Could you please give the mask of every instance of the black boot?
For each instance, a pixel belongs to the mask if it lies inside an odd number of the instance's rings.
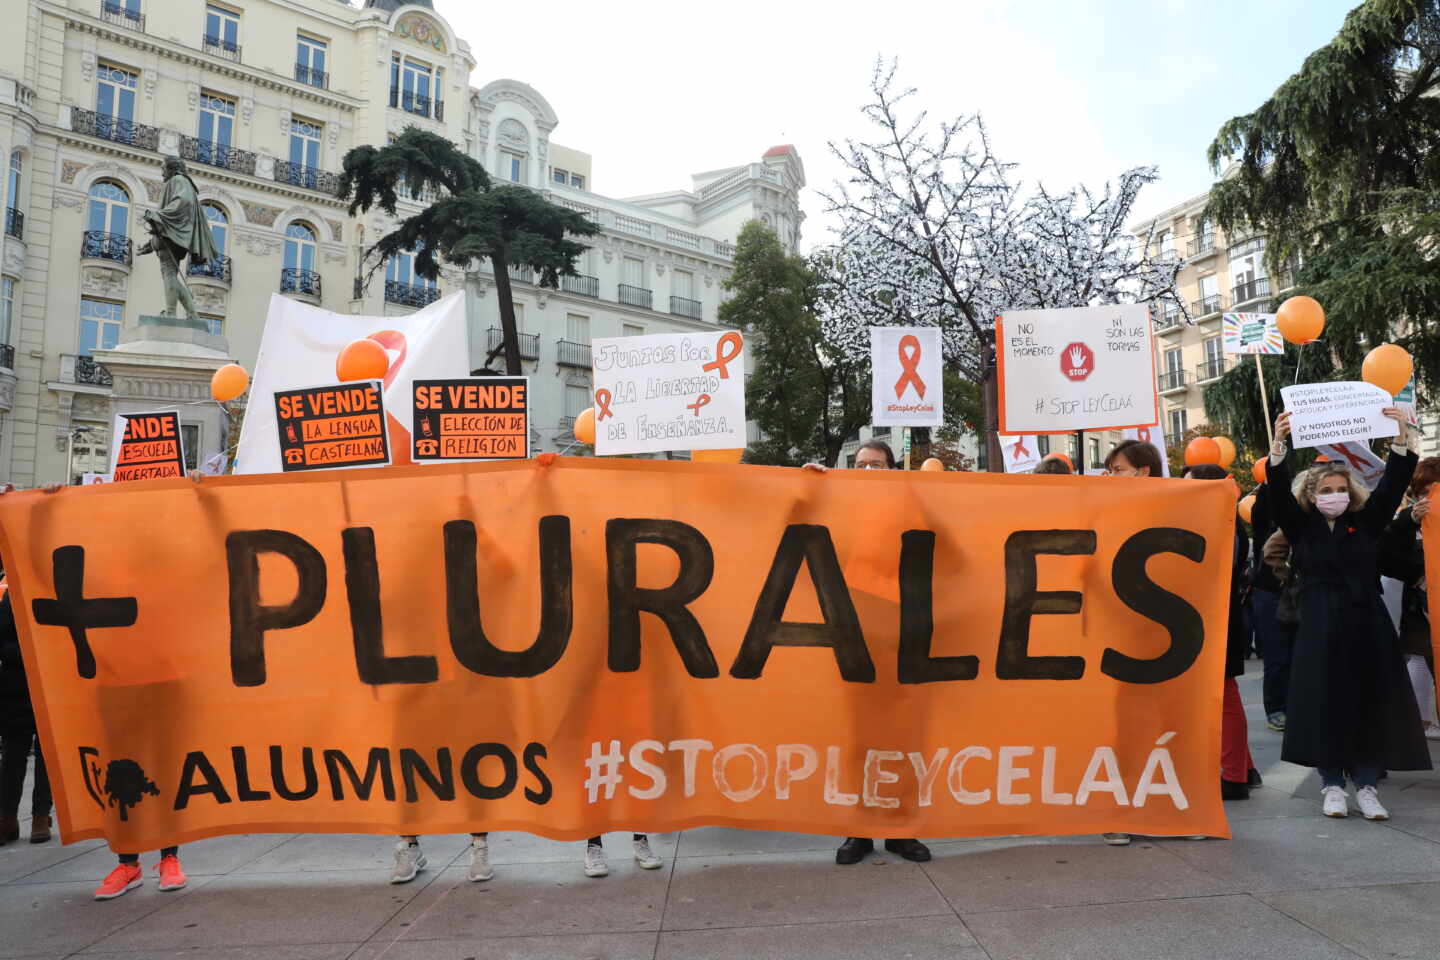
[[[1253,787],[1263,786],[1263,780],[1257,768],[1251,767],[1248,772],[1247,777],[1247,786]]]
[[[859,862],[875,848],[872,839],[848,837],[836,851],[836,863],[840,865],[851,865]]]
[[[1222,800],[1244,800],[1249,798],[1249,787],[1246,783],[1221,779],[1221,786]]]
[[[898,854],[904,859],[914,862],[927,862],[931,860],[931,854],[928,848],[922,843],[915,839],[908,838],[906,839],[886,840],[884,846],[887,851]]]

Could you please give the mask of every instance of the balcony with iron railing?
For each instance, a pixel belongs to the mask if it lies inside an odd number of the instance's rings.
[[[5,344],[0,344],[0,368],[14,370],[15,368],[15,349],[13,345],[7,343]]]
[[[598,298],[598,277],[583,275],[574,275],[572,276],[560,276],[559,281],[561,291]]]
[[[322,89],[328,88],[329,73],[297,62],[295,66],[295,78],[298,82]]]
[[[145,16],[136,10],[132,10],[111,0],[103,0],[100,9],[100,18],[104,22],[130,29],[145,32]]]
[[[179,139],[179,155],[185,160],[251,175],[255,173],[257,158],[255,153],[223,144],[182,135]]]
[[[5,212],[4,231],[6,235],[23,240],[24,232],[24,215],[14,207],[7,207]]]
[[[1172,305],[1162,309],[1157,306],[1153,310],[1155,329],[1157,333],[1168,333],[1179,329],[1182,324],[1181,311]]]
[[[1218,379],[1226,373],[1226,361],[1223,357],[1212,357],[1197,365],[1195,374],[1197,383],[1204,383]]]
[[[562,443],[574,439],[573,431],[577,416],[562,416],[558,422],[558,432],[557,439]]]
[[[1159,392],[1163,394],[1186,388],[1186,375],[1184,370],[1170,370],[1157,376]]]
[[[703,305],[700,301],[672,295],[670,299],[670,314],[680,316],[698,320],[703,318]]]
[[[1214,233],[1192,237],[1187,243],[1187,253],[1192,258],[1207,256],[1215,253],[1216,249]]]
[[[230,256],[222,256],[203,262],[190,262],[186,271],[188,276],[227,284],[231,282],[232,261]]]
[[[590,344],[562,339],[557,341],[556,365],[587,369],[592,369],[592,352]]]
[[[439,290],[435,284],[412,284],[388,279],[385,283],[385,302],[404,306],[421,307],[429,305],[439,298]]]
[[[100,387],[113,387],[113,377],[109,371],[90,356],[78,355],[60,355],[60,382]]]
[[[241,48],[239,44],[224,38],[207,34],[203,36],[202,45],[204,52],[237,62],[240,60]]]
[[[522,360],[539,360],[539,335],[523,333],[517,334],[519,353]],[[489,327],[488,332],[488,351],[497,351],[503,342],[503,329],[498,327]]]
[[[511,280],[528,284],[535,284],[535,272],[532,267],[511,265],[506,268]]]
[[[1191,313],[1197,319],[1202,319],[1220,313],[1225,307],[1225,300],[1223,295],[1216,293],[1193,302]]]
[[[1234,286],[1232,292],[1232,303],[1237,308],[1251,301],[1269,297],[1271,291],[1269,278],[1261,277],[1239,283]]]
[[[442,100],[435,99],[391,87],[389,105],[415,115],[442,121],[444,117],[444,104]]]
[[[71,107],[71,129],[75,132],[152,151],[157,150],[159,133],[157,128],[107,114],[103,114],[77,107]]]
[[[338,192],[339,178],[336,174],[305,165],[284,160],[276,160],[274,166],[274,179],[278,183],[314,190],[333,196]]]
[[[652,308],[653,294],[652,290],[620,283],[618,287],[617,302],[627,305],[641,307],[648,309]]]
[[[305,296],[319,300],[322,295],[321,275],[316,271],[289,267],[282,268],[281,275],[280,292]]]
[[[95,230],[86,230],[82,236],[81,258],[87,259],[103,260],[130,266],[133,258],[131,239],[124,235]]]

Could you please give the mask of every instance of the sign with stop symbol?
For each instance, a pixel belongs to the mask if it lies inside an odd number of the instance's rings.
[[[1060,366],[1062,374],[1072,382],[1079,382],[1088,378],[1095,368],[1095,355],[1084,342],[1074,342],[1067,345],[1061,352]]]

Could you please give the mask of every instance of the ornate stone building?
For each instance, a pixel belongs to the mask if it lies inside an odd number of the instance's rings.
[[[198,463],[224,447],[224,424],[197,386],[226,355],[249,367],[255,360],[269,296],[275,291],[335,310],[378,315],[411,310],[450,290],[469,287],[472,366],[480,366],[498,334],[498,307],[486,264],[469,274],[449,270],[437,285],[414,276],[410,257],[396,257],[363,285],[361,252],[390,227],[382,213],[352,219],[334,193],[341,159],[356,144],[381,144],[410,125],[441,133],[479,159],[494,176],[526,184],[595,219],[604,232],[560,290],[541,290],[517,272],[515,288],[538,450],[564,448],[570,418],[587,404],[591,337],[713,328],[739,225],[753,217],[769,221],[791,247],[798,245],[803,167],[793,147],[777,147],[752,162],[695,175],[690,189],[618,201],[596,194],[590,155],[551,141],[560,120],[540,92],[511,79],[470,86],[476,57],[429,4],[371,0],[362,6],[324,0],[17,0],[10,29],[0,34],[0,155],[7,163],[4,234],[0,236],[0,478],[27,485],[106,468],[109,420],[114,410],[168,396],[181,407]],[[162,158],[171,153],[186,158],[224,257],[190,272],[188,278],[210,333],[182,344],[139,327],[139,317],[164,305],[158,266],[134,253],[145,240],[142,216],[160,200]]]

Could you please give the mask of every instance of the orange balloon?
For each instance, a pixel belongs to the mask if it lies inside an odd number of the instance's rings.
[[[927,459],[920,465],[920,470],[928,472],[941,472],[945,470],[943,462],[937,458],[933,457]]]
[[[1203,464],[1219,464],[1222,456],[1222,449],[1213,437],[1197,437],[1188,444],[1185,451],[1184,461],[1187,466],[1191,466]]]
[[[1292,344],[1302,345],[1312,341],[1319,337],[1325,327],[1325,312],[1317,300],[1307,296],[1295,296],[1288,299],[1282,303],[1277,312],[1277,326],[1283,337]]]
[[[1218,462],[1221,467],[1228,469],[1234,461],[1236,454],[1236,450],[1234,444],[1228,437],[1221,436],[1217,436],[1212,438],[1219,446],[1221,454],[1220,459]]]
[[[596,436],[596,416],[593,406],[581,412],[576,418],[573,427],[573,433],[577,441],[586,444],[594,444]]]
[[[1262,484],[1266,482],[1267,475],[1267,466],[1268,458],[1263,457],[1253,463],[1251,472],[1253,478],[1257,484]]]
[[[390,361],[386,349],[373,339],[365,338],[353,341],[342,349],[337,359],[336,366],[337,378],[343,382],[382,379],[388,370]]]
[[[1393,397],[1401,392],[1408,384],[1413,373],[1413,360],[1407,351],[1395,344],[1384,344],[1371,350],[1364,359],[1362,366],[1362,380],[1381,388]]]
[[[1237,507],[1237,511],[1240,517],[1247,523],[1251,522],[1255,499],[1254,495],[1247,495],[1238,502]]]
[[[691,452],[692,462],[726,463],[735,464],[740,463],[745,451],[741,449],[733,449],[695,450]]]
[[[211,385],[212,396],[217,402],[225,403],[238,397],[244,393],[249,385],[249,376],[243,367],[238,364],[232,363],[221,367],[213,373]]]

